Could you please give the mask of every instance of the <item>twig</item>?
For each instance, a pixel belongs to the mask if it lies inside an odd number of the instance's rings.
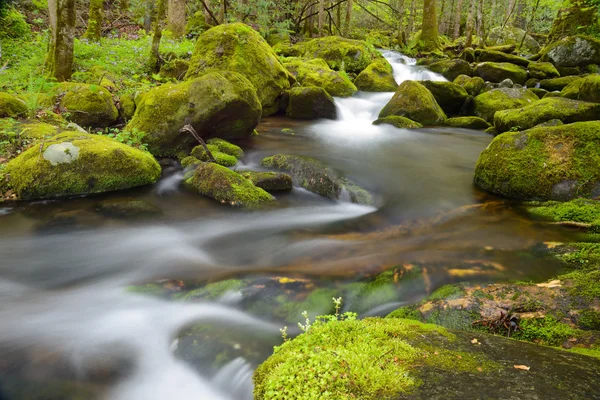
[[[182,133],[185,132],[191,133],[190,134],[202,145],[206,152],[210,162],[216,162],[216,160],[209,149],[208,148],[205,142],[190,124],[186,124],[186,125],[178,131]]]

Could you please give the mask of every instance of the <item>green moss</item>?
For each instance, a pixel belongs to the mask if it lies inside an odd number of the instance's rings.
[[[478,52],[478,57],[480,62],[508,63],[520,66],[526,67],[531,63],[528,59],[518,56],[499,51],[492,50],[488,49],[483,49]]]
[[[59,128],[57,126],[46,123],[40,122],[35,123],[29,123],[21,125],[21,136],[31,139],[45,139],[51,137],[55,135],[59,132]]]
[[[559,276],[560,279],[569,281],[570,285],[567,290],[572,296],[590,301],[600,298],[600,270],[596,269],[588,270],[585,269],[576,271]]]
[[[208,284],[200,288],[191,291],[181,296],[181,300],[187,301],[200,299],[201,300],[208,300],[213,301],[218,299],[228,292],[233,292],[241,290],[245,285],[244,281],[235,279],[231,279]]]
[[[310,60],[302,58],[292,57],[283,60],[283,65],[302,86],[316,86],[325,89],[331,96],[342,97],[348,97],[354,94],[357,90],[356,86],[349,79],[346,74],[336,71],[331,70],[325,61],[321,59],[312,59]]]
[[[515,83],[523,85],[526,81],[528,76],[527,71],[525,68],[509,63],[505,63],[483,62],[484,63],[477,64],[474,70],[474,74],[489,82],[498,83],[506,79],[509,79]]]
[[[102,34],[102,26],[104,15],[103,9],[104,5],[104,0],[91,0],[90,2],[88,22],[87,29],[83,37],[91,41],[100,41]]]
[[[454,81],[454,83],[459,85],[463,87],[470,96],[475,96],[479,95],[485,84],[484,80],[479,77],[470,77],[466,75],[459,75]]]
[[[539,80],[545,79],[556,78],[560,76],[559,72],[553,64],[548,62],[530,62],[527,67],[530,73],[530,77],[536,79],[541,79]]]
[[[359,74],[354,81],[354,83],[358,89],[358,90],[370,92],[395,92],[398,86],[394,79],[392,67],[387,60],[381,59],[372,63]]]
[[[585,199],[578,199],[567,202],[545,202],[538,206],[531,206],[526,209],[531,215],[558,222],[563,221],[569,221],[590,224],[590,228],[593,232],[600,233],[600,204],[597,200]]]
[[[241,173],[245,178],[250,180],[254,185],[263,189],[268,192],[279,191],[287,191],[292,190],[292,179],[290,175],[284,173],[274,172],[263,172],[248,171]]]
[[[579,315],[577,323],[583,329],[593,330],[600,331],[600,312],[593,310],[583,310]]]
[[[196,44],[185,79],[192,79],[210,71],[233,71],[241,74],[249,80],[257,91],[264,115],[270,115],[276,112],[279,107],[278,100],[283,92],[290,87],[288,72],[280,63],[272,48],[268,44],[257,32],[247,25],[240,23],[223,24],[210,29],[200,35]]]
[[[136,105],[133,96],[129,95],[123,95],[119,97],[119,101],[120,105],[119,112],[121,119],[125,121],[129,121],[133,117],[135,113]]]
[[[0,118],[13,118],[26,117],[29,111],[26,103],[22,100],[14,96],[7,93],[0,92]]]
[[[563,90],[566,87],[576,81],[583,79],[578,76],[566,76],[564,77],[560,77],[549,79],[545,79],[540,82],[540,88],[544,89],[550,92],[559,91]]]
[[[439,300],[446,300],[459,298],[465,294],[464,290],[460,286],[456,285],[445,285],[438,289],[427,298],[432,301]]]
[[[209,145],[215,146],[220,152],[234,157],[238,159],[242,158],[244,155],[242,148],[223,139],[217,138],[212,138],[207,141],[208,146]]]
[[[408,118],[400,116],[393,115],[382,118],[378,118],[373,124],[374,125],[388,124],[400,129],[411,129],[422,128],[423,125]]]
[[[169,78],[177,80],[182,80],[185,76],[189,68],[190,63],[186,60],[178,59],[174,59],[163,64],[160,69],[159,73],[162,77]]]
[[[31,35],[31,30],[24,17],[17,9],[11,7],[6,10],[1,10],[2,12],[0,16],[0,39],[13,38],[11,39],[26,38]]]
[[[10,184],[21,200],[27,200],[99,193],[124,189],[154,183],[160,176],[160,166],[150,154],[125,145],[107,137],[76,132],[65,132],[44,141],[41,146],[34,146],[7,164],[5,173],[10,176]]]
[[[472,76],[473,71],[469,63],[463,60],[459,59],[454,59],[450,60],[444,60],[440,61],[430,64],[427,68],[432,71],[441,74],[450,81],[454,81],[458,76],[463,75]]]
[[[188,166],[195,165],[202,163],[202,161],[193,156],[188,156],[181,159],[180,163],[183,168],[187,168]]]
[[[600,74],[593,74],[586,77],[574,81],[562,89],[561,94],[562,97],[589,102],[600,103]]]
[[[512,336],[514,339],[530,341],[545,345],[554,346],[560,346],[570,338],[578,336],[579,332],[575,329],[551,316],[547,316],[543,318],[521,320],[519,324],[519,328]]]
[[[468,129],[481,130],[489,129],[490,125],[484,119],[477,117],[453,117],[455,118],[450,118],[445,121],[445,125],[452,127]]]
[[[388,318],[399,318],[404,319],[417,320],[417,321],[421,320],[421,314],[418,310],[411,306],[404,306],[393,311],[385,317]]]
[[[198,166],[192,177],[185,182],[203,195],[211,198],[222,203],[226,203],[235,206],[250,207],[274,200],[272,196],[262,189],[255,186],[241,175],[222,166],[214,163],[203,163]]]
[[[459,114],[463,111],[463,107],[469,96],[466,90],[461,86],[451,82],[435,81],[420,81],[433,95],[440,106],[447,115],[455,115]]]
[[[316,119],[321,118],[336,119],[337,115],[337,109],[333,98],[321,87],[295,87],[290,90],[288,104],[285,111],[287,116],[291,118],[304,119]]]
[[[561,120],[563,123],[567,124],[575,122],[596,120],[600,114],[600,104],[579,101],[557,97],[550,97],[538,101],[518,109],[501,111],[497,112],[494,116],[494,125],[499,132],[505,132],[514,127],[522,130],[531,128],[539,124],[555,119]]]
[[[445,121],[446,116],[433,95],[427,88],[420,83],[413,81],[403,81],[392,98],[384,107],[379,114],[379,119],[393,115],[405,117],[425,125],[440,125]]]
[[[223,166],[229,167],[233,166],[237,164],[237,158],[229,154],[224,153],[220,151],[220,147],[214,144],[209,144],[207,146],[214,158],[216,163]],[[211,161],[205,149],[202,145],[198,145],[192,150],[191,154],[194,158],[203,162]]]

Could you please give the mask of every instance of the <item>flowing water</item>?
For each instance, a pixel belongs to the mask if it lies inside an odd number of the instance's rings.
[[[288,194],[277,195],[277,204],[258,210],[234,210],[180,188],[183,173],[177,165],[166,166],[162,180],[153,187],[100,196],[1,206],[0,218],[0,398],[15,399],[59,398],[154,399],[252,399],[251,371],[280,341],[279,329],[286,322],[269,311],[265,286],[283,278],[307,283],[302,289],[329,287],[358,280],[397,265],[427,265],[427,284],[403,283],[394,302],[365,310],[363,314],[384,314],[396,306],[420,300],[437,287],[449,282],[548,278],[558,269],[538,249],[541,242],[573,240],[572,235],[564,229],[548,226],[524,217],[515,204],[484,195],[471,185],[476,159],[492,138],[481,132],[447,128],[408,130],[371,124],[393,93],[359,93],[351,98],[337,100],[339,120],[300,122],[278,117],[266,118],[257,129],[261,134],[245,144],[246,156],[237,169],[260,169],[260,159],[278,152],[316,157],[373,193],[377,203],[371,207],[327,200],[298,187]],[[255,296],[242,296],[236,289],[213,301],[186,302],[136,294],[126,289],[129,285],[158,282],[179,291],[190,282],[213,282],[232,277],[252,277]],[[237,353],[215,365],[211,345],[198,347],[200,354],[185,354],[186,339],[180,333],[197,323],[214,331],[213,337],[226,336]],[[415,65],[415,60],[387,51],[397,81],[444,78]],[[103,212],[103,204],[134,199],[153,205],[142,215]]]

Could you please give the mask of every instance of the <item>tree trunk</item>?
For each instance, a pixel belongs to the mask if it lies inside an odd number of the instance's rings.
[[[314,6],[312,5],[307,8],[306,12],[309,16],[305,21],[305,30],[309,35],[309,37],[313,37],[314,31],[314,16],[312,15],[314,12]],[[311,2],[311,0],[307,1]]]
[[[51,33],[49,47],[46,62],[46,69],[49,75],[62,82],[70,79],[72,73],[73,55],[76,16],[75,9],[75,0],[48,0],[48,4]]]
[[[102,26],[104,14],[103,4],[103,0],[91,0],[89,9],[88,24],[84,37],[85,38],[93,42],[99,42],[101,38],[102,32]]]
[[[438,28],[440,33],[444,34],[445,32],[445,22],[444,13],[446,5],[446,0],[441,0],[441,4],[439,17],[438,20],[439,26]]]
[[[397,10],[401,13],[398,17],[398,31],[397,42],[400,47],[404,47],[406,45],[406,41],[404,27],[404,23],[405,11],[404,13],[405,0],[398,0],[397,6]]]
[[[454,23],[454,32],[453,39],[455,40],[460,37],[460,30],[461,20],[462,8],[463,0],[458,0],[455,16]]]
[[[414,31],[415,22],[416,18],[416,0],[412,0],[408,24],[408,34],[411,35]]]
[[[424,0],[422,24],[421,27],[421,33],[418,48],[422,51],[431,52],[440,49],[439,35],[438,28],[436,8],[436,0]]]
[[[222,24],[226,22],[227,13],[226,4],[226,0],[221,0],[220,4],[220,8],[219,19]]]
[[[160,58],[159,53],[160,42],[162,37],[161,24],[165,17],[166,1],[168,0],[158,0],[156,13],[153,29],[153,38],[151,50],[148,65],[150,71],[154,72],[158,70]]]
[[[474,19],[476,4],[477,0],[471,0],[468,14],[466,30],[466,38],[465,47],[471,47],[473,43],[472,37],[473,33],[474,23]]]
[[[513,12],[515,8],[515,6],[516,0],[508,0],[508,3],[506,13],[506,21],[507,21],[513,16]]]
[[[319,0],[318,21],[318,32],[319,36],[324,36],[325,13],[325,0]]]
[[[129,7],[129,0],[120,0],[119,7],[119,9],[121,13],[125,13],[128,11]]]
[[[484,26],[483,9],[484,7],[483,0],[479,0],[479,2],[477,12],[477,30],[476,30],[478,38],[483,38],[484,34]]]
[[[351,33],[351,24],[353,5],[353,0],[347,0],[346,9],[344,36],[349,37]]]
[[[172,33],[175,38],[179,38],[184,36],[185,32],[186,18],[186,0],[168,0],[168,10],[167,21],[168,28]]]
[[[526,14],[525,9],[526,7],[525,0],[519,0],[517,4],[515,13],[514,26],[515,26],[521,29],[525,30],[526,26]]]

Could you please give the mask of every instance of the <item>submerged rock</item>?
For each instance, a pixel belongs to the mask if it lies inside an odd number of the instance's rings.
[[[325,89],[318,87],[295,87],[290,90],[288,102],[286,109],[286,116],[299,119],[317,119],[322,118],[333,119],[337,119],[337,109],[333,98],[329,95]]]
[[[536,94],[527,89],[509,88],[497,88],[476,96],[473,103],[474,107],[474,114],[479,117],[484,119],[489,122],[493,122],[495,113],[498,111],[517,108],[525,106],[539,100]]]
[[[284,191],[288,191],[292,190],[293,184],[291,176],[285,173],[277,172],[267,172],[245,171],[241,175],[250,180],[254,185],[268,192]]]
[[[510,79],[514,82],[522,85],[526,82],[528,75],[526,69],[517,65],[509,63],[504,63],[484,62],[476,65],[474,70],[474,74],[489,82],[498,83],[506,79]]]
[[[460,114],[463,110],[465,104],[469,96],[466,90],[461,86],[452,82],[434,81],[420,81],[433,95],[438,103],[445,113],[446,115],[451,116]]]
[[[135,129],[147,133],[144,139],[152,153],[157,156],[172,156],[182,150],[189,151],[197,141],[188,133],[178,132],[186,124],[191,124],[200,136],[207,137],[219,137],[227,139],[236,139],[250,136],[261,118],[261,104],[251,83],[241,75],[230,71],[222,72],[210,72],[198,78],[177,84],[167,84],[152,89],[143,95],[133,118],[127,126],[128,131]]]
[[[387,60],[381,59],[372,63],[357,76],[354,82],[358,90],[370,92],[393,92],[397,89],[398,85],[395,81],[392,67]]]
[[[397,128],[404,129],[409,129],[422,128],[423,125],[408,118],[394,115],[395,116],[391,116],[380,118],[373,122],[373,125],[377,125],[386,124],[391,125]]]
[[[491,126],[488,122],[481,118],[473,116],[468,116],[464,117],[460,117],[450,118],[445,121],[445,125],[452,127],[470,129],[479,130],[483,130],[487,129]]]
[[[108,137],[77,132],[65,132],[44,141],[41,146],[35,145],[7,164],[3,172],[8,179],[8,183],[21,200],[29,200],[92,194],[120,190],[154,183],[160,176],[161,168],[154,158],[148,153],[123,144]]]
[[[99,203],[96,207],[96,211],[101,214],[108,217],[121,219],[122,218],[137,218],[154,216],[159,215],[162,213],[161,209],[143,200],[137,200],[132,199],[128,200],[117,200],[113,201],[109,200]]]
[[[391,116],[401,116],[426,125],[441,125],[447,117],[433,95],[427,88],[420,83],[415,81],[403,81],[400,85],[392,98],[384,107],[379,114],[379,118]]]
[[[22,100],[14,96],[7,93],[0,92],[0,118],[13,118],[26,117],[29,111],[26,103]]]
[[[452,59],[450,60],[444,60],[433,63],[427,66],[428,69],[432,71],[440,74],[450,81],[454,81],[458,76],[463,75],[471,76],[474,73],[470,65],[467,61],[460,59]]]
[[[348,97],[352,95],[357,91],[356,87],[347,76],[337,71],[330,69],[326,62],[321,59],[307,59],[292,57],[284,60],[283,64],[298,82],[303,86],[316,86],[325,89],[331,96],[342,97]]]
[[[567,200],[577,197],[597,197],[600,193],[600,171],[597,167],[600,156],[600,122],[581,122],[551,127],[540,127],[521,132],[507,132],[495,137],[491,143],[482,153],[477,162],[475,173],[475,184],[485,190],[506,197],[527,200]]]
[[[280,95],[290,87],[289,74],[280,62],[273,50],[257,31],[246,25],[241,23],[219,25],[206,31],[199,36],[190,62],[190,66],[185,77],[186,80],[195,78],[209,71],[233,71],[246,77],[257,91],[264,115],[271,115],[278,111]]]
[[[600,64],[600,40],[591,37],[583,36],[571,36],[555,42],[547,46],[541,53],[543,61],[548,61],[559,67],[582,67],[591,64]]]

